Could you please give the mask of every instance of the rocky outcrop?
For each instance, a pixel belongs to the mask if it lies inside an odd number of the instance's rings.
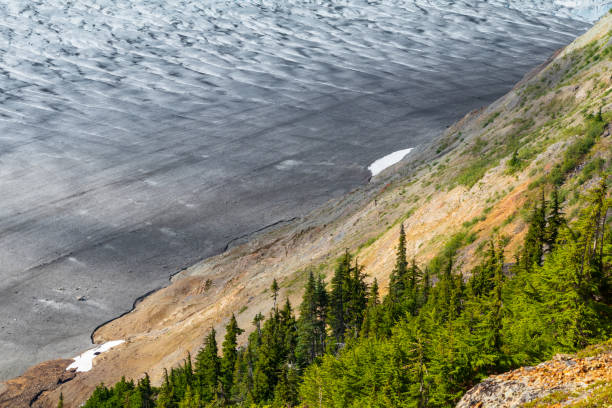
[[[71,370],[67,371],[66,369],[72,362],[72,360],[64,359],[44,362],[29,369],[21,376],[0,384],[0,407],[34,407],[38,406],[38,399],[44,392],[54,390],[62,384],[73,379],[76,374],[75,370]]]
[[[540,364],[534,367],[525,367],[503,374],[489,377],[466,393],[458,404],[456,408],[503,408],[520,407],[529,403],[533,407],[548,406],[571,406],[595,395],[598,389],[612,382],[612,342],[608,347],[602,349],[594,356],[584,357],[565,355],[557,355],[551,360]]]

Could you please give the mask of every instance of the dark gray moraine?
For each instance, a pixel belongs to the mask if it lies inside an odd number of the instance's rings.
[[[530,1],[436,0],[253,1],[121,0],[10,0],[0,8],[0,380],[18,375],[29,365],[52,358],[73,356],[89,347],[92,328],[130,309],[135,298],[168,282],[169,275],[205,257],[218,253],[233,239],[281,220],[298,216],[368,180],[367,164],[391,152],[424,143],[471,109],[486,105],[510,89],[521,76],[589,26],[575,10],[561,8],[555,0]]]

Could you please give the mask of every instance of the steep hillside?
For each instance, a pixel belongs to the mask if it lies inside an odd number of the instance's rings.
[[[559,186],[567,217],[574,219],[580,196],[596,183],[598,173],[610,167],[612,150],[609,123],[612,116],[612,14],[607,14],[593,29],[531,73],[508,94],[488,107],[471,113],[451,127],[432,144],[413,151],[405,161],[384,172],[368,185],[323,207],[304,218],[280,226],[186,270],[174,277],[170,286],[141,300],[132,312],[101,327],[92,335],[96,343],[120,339],[127,341],[96,358],[91,372],[79,373],[70,381],[49,387],[52,391],[37,394],[32,406],[54,407],[61,391],[70,407],[85,400],[99,382],[114,383],[122,377],[139,378],[147,371],[155,384],[160,382],[164,368],[180,364],[188,351],[196,353],[210,327],[216,327],[219,339],[231,313],[236,313],[239,326],[250,330],[253,317],[259,313],[267,314],[273,302],[268,289],[275,278],[280,283],[281,295],[297,305],[309,270],[324,272],[329,276],[335,259],[347,249],[356,254],[370,280],[376,277],[384,293],[393,266],[400,222],[405,225],[408,255],[423,265],[433,258],[452,236],[462,237],[454,269],[456,273],[468,272],[476,261],[475,253],[494,236],[503,238],[508,253],[513,253],[522,244],[526,229],[525,204],[538,199],[542,187]],[[0,388],[0,405],[5,405],[11,388],[5,386],[4,396]],[[592,121],[601,111],[601,121]],[[239,340],[246,341],[246,333]]]

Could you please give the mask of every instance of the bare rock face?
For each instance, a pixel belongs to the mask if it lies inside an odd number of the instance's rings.
[[[62,384],[73,379],[76,374],[75,370],[66,370],[67,366],[72,363],[72,360],[64,359],[44,362],[29,369],[21,376],[6,382],[0,385],[0,408],[10,408],[35,407],[39,406],[38,401],[39,397],[47,391],[53,390]]]
[[[589,397],[598,386],[612,381],[612,348],[609,344],[596,351],[597,355],[583,358],[563,354],[557,355],[551,360],[540,364],[534,367],[525,367],[503,374],[489,377],[466,393],[457,405],[457,408],[506,408],[519,407],[524,404],[554,395],[556,402],[573,403]]]

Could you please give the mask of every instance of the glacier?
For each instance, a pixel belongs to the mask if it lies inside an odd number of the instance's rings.
[[[28,366],[47,359],[73,356],[90,346],[90,333],[97,325],[130,309],[135,298],[167,283],[170,274],[224,249],[235,238],[300,214],[369,180],[368,164],[390,152],[422,145],[468,111],[488,104],[511,88],[520,77],[589,27],[610,2],[589,0],[318,0],[225,0],[8,0],[0,4],[0,324],[0,380],[18,375]]]

